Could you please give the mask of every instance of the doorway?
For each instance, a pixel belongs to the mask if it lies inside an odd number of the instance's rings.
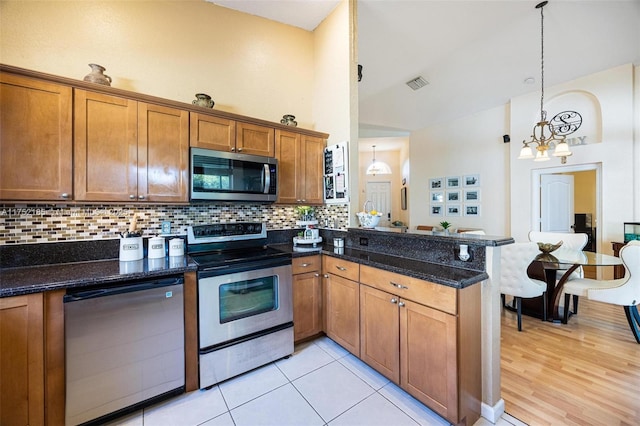
[[[386,181],[384,182],[367,182],[366,187],[366,200],[371,202],[368,210],[374,209],[383,214],[378,226],[387,227],[391,226],[391,182]]]
[[[533,170],[532,206],[533,210],[531,229],[536,230],[564,232],[578,232],[587,234],[588,240],[585,250],[596,252],[601,251],[601,234],[598,230],[598,224],[602,222],[601,191],[601,163],[567,166],[547,169]],[[585,276],[596,278],[596,268],[585,268]]]

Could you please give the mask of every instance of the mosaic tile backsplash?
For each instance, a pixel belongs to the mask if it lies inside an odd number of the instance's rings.
[[[138,228],[142,229],[144,237],[161,233],[162,222],[171,221],[171,234],[186,234],[186,226],[209,223],[229,223],[245,221],[266,222],[268,230],[289,229],[299,228],[296,224],[297,216],[294,205],[234,204],[227,205],[217,204],[165,205],[17,205],[0,205],[0,245],[15,244],[26,244],[69,241],[111,239],[118,238],[120,232],[126,231],[134,214],[138,213]],[[319,226],[346,230],[349,225],[348,204],[337,204],[316,207],[316,218],[319,222]]]

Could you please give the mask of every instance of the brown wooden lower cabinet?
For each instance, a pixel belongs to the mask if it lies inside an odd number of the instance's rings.
[[[44,368],[45,364],[44,351],[44,340],[43,293],[9,297],[0,299],[0,425],[40,425],[45,424],[45,411],[44,406],[45,384]]]
[[[482,392],[481,373],[480,283],[460,290],[361,265],[360,274],[360,358],[383,375],[391,380],[434,411],[454,424],[473,424],[480,416]]]
[[[320,255],[316,255],[293,259],[292,265],[293,269],[293,295],[294,341],[299,341],[306,338],[320,334],[323,328],[322,280],[320,275],[321,269],[321,264]]]
[[[356,356],[360,357],[359,296],[359,284],[355,282],[334,274],[323,274],[324,291],[325,313],[325,331],[328,336]]]

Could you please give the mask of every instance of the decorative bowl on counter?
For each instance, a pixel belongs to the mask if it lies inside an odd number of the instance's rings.
[[[361,227],[366,228],[375,228],[378,224],[381,218],[382,214],[380,213],[373,214],[365,212],[359,212],[356,214],[359,221]]]

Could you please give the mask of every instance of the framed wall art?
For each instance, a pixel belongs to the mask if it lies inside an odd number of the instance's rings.
[[[431,191],[430,194],[430,202],[433,203],[443,203],[444,201],[444,191]]]
[[[479,217],[481,212],[481,209],[479,204],[465,204],[464,209],[464,214],[465,216],[474,217]]]
[[[461,177],[459,176],[452,176],[446,178],[446,188],[459,188],[462,186],[461,181]]]
[[[440,177],[438,178],[433,178],[429,179],[429,189],[432,190],[437,190],[444,189],[444,179]]]
[[[464,201],[467,203],[472,203],[481,201],[480,190],[481,189],[465,189],[464,192]]]
[[[446,193],[446,201],[447,203],[452,202],[456,203],[461,201],[460,196],[461,198],[461,192],[458,190],[447,190]]]
[[[465,175],[463,179],[463,183],[465,187],[479,187],[480,185],[480,178],[479,174],[473,174],[471,175]]]
[[[444,206],[445,205],[431,205],[430,208],[430,215],[433,216],[443,216]]]
[[[459,204],[447,204],[446,207],[446,215],[449,216],[461,216],[461,205]]]

